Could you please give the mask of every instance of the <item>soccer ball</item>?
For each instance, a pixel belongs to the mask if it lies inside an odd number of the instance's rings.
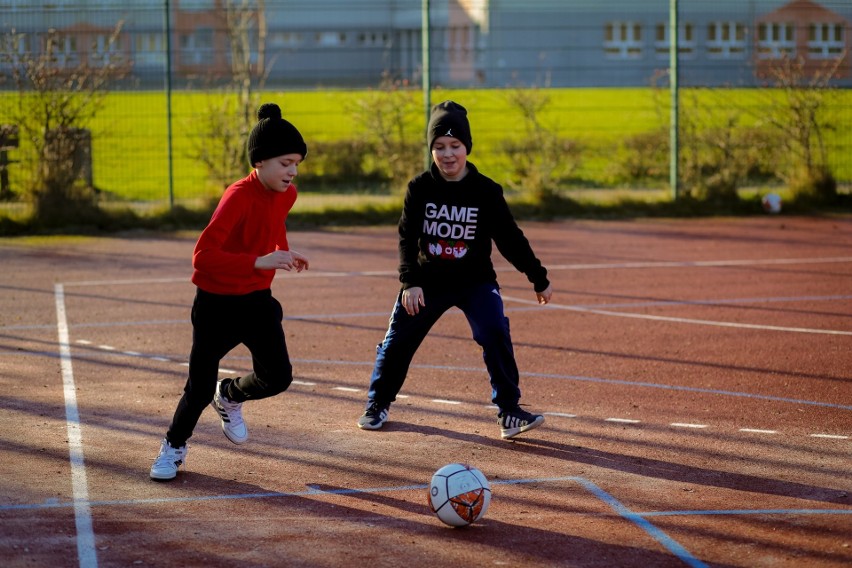
[[[763,208],[767,213],[776,214],[781,211],[782,204],[782,200],[780,196],[776,193],[768,193],[762,197],[761,203]]]
[[[455,527],[466,526],[482,518],[485,514],[490,503],[491,495],[490,483],[481,471],[471,466],[458,463],[454,463],[443,466],[432,475],[428,496],[428,501],[430,508],[443,523]]]

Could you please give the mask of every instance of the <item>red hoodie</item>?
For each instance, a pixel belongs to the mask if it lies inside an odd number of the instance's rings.
[[[285,220],[296,199],[297,194],[296,187],[292,183],[284,193],[266,189],[259,180],[256,172],[252,171],[247,177],[234,183],[226,189],[209,223],[198,239],[193,254],[193,269],[192,282],[204,291],[225,295],[239,295],[270,288],[276,270],[259,270],[254,267],[256,259],[276,250],[289,250],[286,233]]]

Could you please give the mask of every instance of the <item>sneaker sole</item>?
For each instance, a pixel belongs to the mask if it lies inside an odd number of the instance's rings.
[[[150,474],[150,479],[154,480],[155,481],[167,481],[175,479],[177,475],[177,473],[173,474],[175,475],[168,476],[160,474],[156,474],[152,471]]]
[[[386,420],[380,422],[376,424],[364,423],[358,422],[358,428],[366,430],[376,430],[381,429],[384,424]]]
[[[542,415],[540,418],[533,422],[524,426],[516,428],[502,429],[501,434],[502,439],[510,439],[520,434],[536,428],[544,423],[544,418]]]
[[[223,425],[222,429],[225,436],[228,440],[237,445],[242,445],[248,441],[248,434],[244,437],[240,438],[234,436],[230,431],[226,429],[224,425]]]

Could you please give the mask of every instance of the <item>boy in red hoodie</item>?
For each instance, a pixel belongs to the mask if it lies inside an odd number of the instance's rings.
[[[308,258],[288,247],[285,220],[296,199],[297,191],[292,181],[296,176],[298,167],[307,154],[307,147],[299,131],[283,118],[279,106],[267,103],[261,106],[257,113],[258,121],[248,137],[247,149],[253,172],[228,187],[194,249],[192,282],[198,287],[191,312],[193,339],[186,386],[149,476],[155,480],[169,480],[176,477],[179,467],[185,464],[188,441],[205,407],[211,405],[220,416],[223,433],[232,443],[241,444],[248,440],[248,431],[242,416],[242,403],[265,398],[284,392],[292,382],[292,370],[282,325],[283,315],[281,304],[271,295],[271,284],[277,269],[300,272],[309,268]],[[253,372],[240,377],[218,380],[219,361],[239,344],[244,344],[252,354]]]

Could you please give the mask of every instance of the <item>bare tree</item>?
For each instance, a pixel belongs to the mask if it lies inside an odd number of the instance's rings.
[[[362,138],[371,146],[377,169],[394,187],[404,189],[406,182],[423,168],[423,128],[420,124],[420,108],[417,98],[417,92],[411,89],[406,81],[393,78],[386,70],[378,88],[367,93],[352,104],[348,109],[362,133]]]
[[[86,154],[91,148],[90,133],[86,128],[103,106],[103,102],[115,81],[125,78],[129,71],[128,65],[115,48],[122,26],[119,21],[108,39],[106,52],[112,55],[93,65],[88,53],[78,59],[68,57],[61,47],[66,39],[62,31],[50,30],[41,37],[40,49],[31,53],[20,53],[17,48],[25,36],[13,30],[3,36],[1,50],[7,61],[11,61],[11,75],[20,96],[8,103],[4,113],[18,126],[21,139],[30,150],[29,159],[22,159],[23,167],[30,169],[29,184],[24,190],[34,203],[34,218],[47,223],[61,222],[63,218],[73,218],[81,208],[94,207],[94,189],[91,185],[91,172],[85,173],[89,163]]]
[[[767,98],[765,107],[768,111],[761,114],[760,118],[779,134],[779,139],[785,154],[788,167],[779,173],[796,194],[802,194],[820,199],[831,198],[836,195],[836,181],[831,173],[825,141],[825,133],[835,127],[824,114],[833,91],[831,82],[846,59],[844,54],[816,68],[809,66],[803,58],[784,58],[770,68],[769,77],[771,84],[782,92],[782,97]]]
[[[582,150],[577,142],[561,137],[555,124],[545,124],[544,115],[551,102],[550,97],[537,89],[518,89],[510,90],[506,97],[510,107],[516,110],[521,118],[525,132],[522,140],[510,139],[502,141],[501,152],[510,158],[510,178],[507,183],[512,188],[532,198],[535,202],[542,203],[559,197],[559,185],[562,180],[574,174],[581,164]]]

